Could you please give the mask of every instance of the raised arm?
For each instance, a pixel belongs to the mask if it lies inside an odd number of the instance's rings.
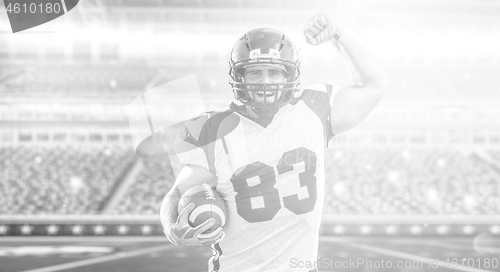
[[[335,22],[325,14],[321,13],[311,18],[304,30],[304,34],[308,43],[315,46],[324,43],[330,43],[337,51],[343,60],[353,85],[340,89],[337,93],[333,101],[330,119],[333,134],[339,134],[352,128],[362,121],[374,108],[389,88],[390,84],[382,68],[374,57],[351,37],[346,32],[341,30]]]

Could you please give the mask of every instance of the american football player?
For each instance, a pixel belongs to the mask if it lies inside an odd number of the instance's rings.
[[[325,14],[317,14],[309,20],[303,31],[307,42],[314,46],[329,42],[340,54],[344,60],[353,84],[343,88],[322,84],[300,87],[300,70],[297,49],[288,36],[277,30],[265,28],[251,30],[238,39],[231,52],[229,79],[236,99],[228,108],[219,111],[206,113],[184,124],[176,143],[176,149],[180,159],[185,165],[171,190],[166,196],[161,207],[161,220],[168,238],[176,245],[192,246],[211,245],[215,254],[209,261],[209,271],[291,271],[291,260],[315,263],[317,259],[319,232],[324,196],[325,177],[324,152],[328,142],[332,137],[353,127],[369,114],[389,87],[389,83],[382,69],[372,56]],[[203,183],[214,184],[226,202],[228,213],[227,225],[209,234],[203,234],[214,222],[209,220],[195,228],[189,226],[187,218],[194,205],[188,206],[178,215],[177,205],[180,195],[191,187]],[[318,271],[315,267],[301,267],[292,271]]]

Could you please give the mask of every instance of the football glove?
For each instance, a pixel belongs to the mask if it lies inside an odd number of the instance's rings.
[[[318,45],[325,42],[332,40],[332,38],[339,39],[340,31],[338,26],[333,20],[323,13],[319,13],[309,19],[307,24],[303,30],[306,40],[306,42],[312,45]]]
[[[187,246],[191,247],[209,245],[219,242],[223,237],[224,233],[221,227],[212,232],[207,234],[202,234],[207,230],[215,223],[215,219],[211,218],[206,221],[198,226],[194,228],[190,226],[188,221],[188,217],[195,207],[194,203],[191,203],[183,209],[177,218],[177,222],[168,229],[164,230],[165,234],[170,241],[171,242],[176,245]]]

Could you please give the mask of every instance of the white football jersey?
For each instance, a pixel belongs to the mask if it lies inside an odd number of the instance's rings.
[[[329,140],[333,135],[329,124],[330,106],[335,92],[330,85],[318,84],[301,89],[290,104],[283,106],[272,119],[252,119],[244,116],[245,106],[232,105],[223,111],[207,113],[186,123],[183,128],[176,142],[176,149],[181,163],[199,165],[206,168],[218,177],[217,189],[226,201],[228,212],[227,222],[223,229],[225,233],[224,239],[212,246],[215,255],[209,260],[209,271],[231,272],[238,271],[317,271],[312,268],[297,269],[297,263],[315,262],[317,258],[319,232],[324,196],[325,171],[324,164],[324,151]]]

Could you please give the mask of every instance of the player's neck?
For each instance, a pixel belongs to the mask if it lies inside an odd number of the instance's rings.
[[[277,112],[278,110],[275,111],[271,113],[265,115],[257,113],[256,109],[255,111],[251,106],[246,105],[246,116],[253,119],[267,119],[271,118],[272,119]]]
[[[251,106],[246,105],[246,115],[251,118],[256,119],[261,118],[261,116],[260,116],[256,113],[255,112],[252,108]]]

